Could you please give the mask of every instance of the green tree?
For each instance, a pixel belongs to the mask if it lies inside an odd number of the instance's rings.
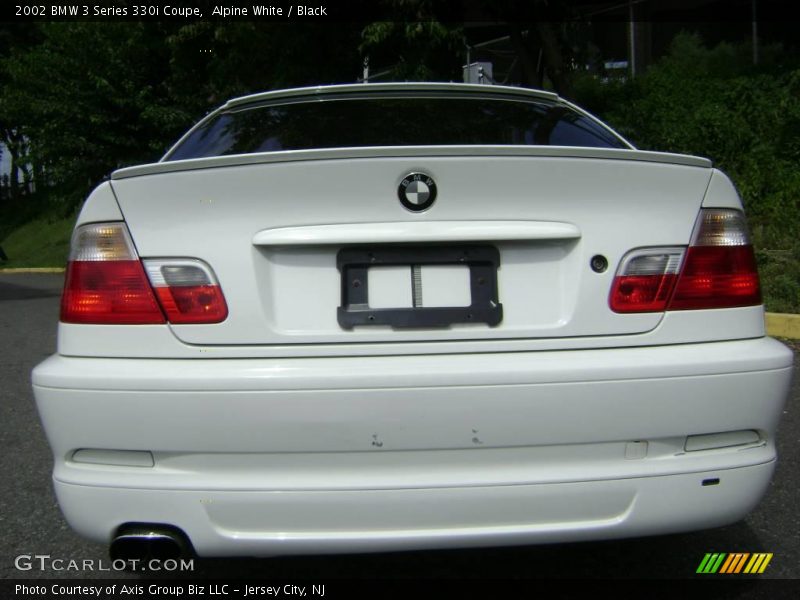
[[[24,175],[24,165],[34,165],[37,189],[50,189],[51,203],[68,213],[111,169],[155,160],[198,118],[230,97],[287,86],[354,81],[360,71],[358,48],[362,24],[340,28],[311,24],[300,25],[205,22],[185,24],[148,22],[54,23],[36,24],[34,42],[0,57],[0,133],[7,132],[8,145]]]
[[[27,152],[21,160],[34,166],[44,179],[36,184],[57,188],[64,208],[71,207],[112,168],[145,158],[155,158],[166,138],[174,136],[185,115],[169,104],[166,88],[168,58],[163,43],[164,31],[158,23],[48,23],[40,26],[41,42],[5,58],[0,65],[6,84],[1,92],[2,120],[24,131]]]

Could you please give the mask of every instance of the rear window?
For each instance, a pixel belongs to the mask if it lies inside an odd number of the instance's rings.
[[[624,142],[596,121],[562,105],[540,101],[478,97],[439,97],[328,98],[248,107],[219,114],[191,133],[165,160],[174,160],[275,151],[354,147],[452,145],[546,145],[611,148],[627,148]]]

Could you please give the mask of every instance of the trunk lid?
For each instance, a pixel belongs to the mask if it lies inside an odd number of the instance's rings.
[[[657,326],[663,314],[616,314],[609,309],[608,295],[620,257],[635,247],[687,245],[711,175],[710,162],[700,159],[627,150],[563,148],[421,148],[306,151],[179,161],[123,170],[114,174],[112,186],[141,258],[199,258],[215,271],[229,307],[228,319],[215,325],[171,325],[172,332],[185,343],[204,345],[268,345],[586,337],[645,333]],[[459,322],[444,326],[341,325],[342,265],[336,263],[341,249],[364,253],[374,250],[445,252],[466,245],[497,249],[496,293],[503,312],[499,322]],[[409,308],[419,300],[424,307],[463,307],[470,303],[470,269],[464,266],[423,264],[416,270],[400,261],[367,270],[370,308]],[[439,196],[425,212],[411,212],[398,200],[398,187],[406,174],[420,172],[434,179]],[[589,265],[594,255],[607,257],[609,268],[598,274]]]

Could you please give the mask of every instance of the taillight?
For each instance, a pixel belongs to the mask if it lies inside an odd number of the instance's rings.
[[[170,323],[181,324],[217,323],[224,320],[228,313],[226,302],[216,279],[210,267],[201,261],[194,259],[146,259],[144,262],[147,274]]]
[[[748,306],[761,304],[761,293],[754,253],[747,231],[744,215],[739,211],[727,209],[707,209],[702,211],[698,220],[675,291],[668,310],[681,310]]]
[[[61,321],[68,323],[116,324],[164,324],[165,318],[159,307],[124,223],[103,223],[80,226],[73,234],[61,306]]]
[[[191,324],[216,323],[226,319],[228,311],[224,297],[211,268],[198,259],[154,259],[140,260],[125,224],[116,222],[85,225],[77,228],[73,236],[61,306],[61,320],[66,323],[103,324],[163,324],[167,322],[178,324]]]
[[[740,211],[729,209],[703,209],[697,220],[690,245],[686,251],[680,248],[658,248],[633,250],[623,258],[614,280],[609,301],[612,310],[623,313],[736,307],[758,305],[762,302],[754,254],[747,232],[744,216]]]
[[[682,247],[666,248],[638,249],[627,254],[621,262],[613,283],[609,301],[611,309],[617,312],[660,312],[665,310],[673,291],[684,252]]]

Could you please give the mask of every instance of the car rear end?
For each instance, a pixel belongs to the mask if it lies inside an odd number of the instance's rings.
[[[105,543],[132,528],[183,532],[199,555],[267,555],[533,543],[645,535],[717,526],[740,519],[757,503],[769,483],[775,460],[775,430],[790,383],[792,354],[765,334],[758,279],[739,197],[729,180],[702,158],[637,151],[589,115],[550,94],[482,86],[389,84],[297,90],[235,100],[201,122],[160,163],[118,171],[89,197],[76,226],[62,305],[58,353],[34,369],[36,401],[55,457],[54,482],[63,513],[78,533]]]

